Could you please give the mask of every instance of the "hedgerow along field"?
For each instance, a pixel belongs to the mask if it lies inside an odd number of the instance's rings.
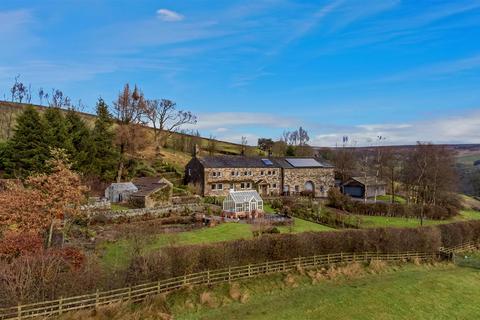
[[[196,230],[174,233],[164,233],[153,236],[143,247],[143,253],[148,253],[170,245],[182,245],[203,244],[242,239],[253,239],[252,228],[251,224],[239,223],[224,223],[214,227],[204,228]],[[129,261],[129,253],[132,249],[132,241],[127,239],[123,239],[112,243],[104,243],[99,245],[98,249],[102,254],[102,260],[105,265],[109,267],[119,267],[127,265]],[[331,231],[335,230],[325,226],[300,219],[295,218],[293,227],[283,226],[277,227],[281,233],[290,233]]]

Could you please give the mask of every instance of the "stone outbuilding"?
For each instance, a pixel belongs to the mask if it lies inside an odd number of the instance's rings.
[[[377,196],[381,196],[386,194],[387,183],[384,181],[373,176],[369,176],[365,177],[352,177],[340,186],[343,193],[349,196],[356,198],[369,198]]]
[[[134,193],[130,196],[130,203],[137,207],[142,208],[153,208],[170,203],[173,193],[173,184],[165,178],[151,177],[144,177],[142,178],[137,178],[133,180],[133,184],[138,188],[138,191]]]
[[[127,202],[132,194],[138,191],[138,188],[131,182],[123,182],[119,183],[113,183],[105,189],[105,198],[112,203],[116,203]]]
[[[231,215],[236,218],[243,217],[247,217],[251,218],[263,213],[263,200],[260,196],[257,191],[253,190],[248,190],[240,191],[230,190],[229,194],[223,201],[223,210],[227,215]]]

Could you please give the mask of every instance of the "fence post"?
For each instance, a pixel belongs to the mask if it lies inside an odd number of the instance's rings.
[[[251,275],[251,266],[249,263],[248,268],[248,277],[252,276]]]
[[[99,306],[99,289],[96,289],[95,305],[96,310]]]
[[[210,270],[207,270],[207,284],[210,284]]]
[[[314,266],[317,266],[317,257],[315,254],[313,258],[314,262]]]
[[[327,265],[330,265],[330,254],[327,254]]]
[[[355,251],[353,254],[353,261],[355,264],[356,260]]]
[[[344,258],[343,260],[343,252],[341,252],[340,255],[340,262],[343,262]]]
[[[265,273],[268,274],[269,270],[269,264],[267,259],[266,264],[266,268]]]
[[[62,311],[63,307],[63,296],[61,296],[59,302],[59,310],[58,310],[60,315],[64,312]]]
[[[22,306],[19,301],[17,308],[17,317],[18,319],[22,319]]]
[[[231,283],[231,266],[229,266],[228,269],[228,282]]]
[[[132,300],[131,299],[132,288],[130,284],[128,291],[128,300]]]

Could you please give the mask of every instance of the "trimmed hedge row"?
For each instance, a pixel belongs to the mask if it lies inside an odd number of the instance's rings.
[[[167,247],[145,256],[134,258],[128,269],[126,283],[136,283],[183,275],[184,274],[226,267],[258,263],[272,260],[291,259],[296,257],[343,252],[359,252],[371,251],[390,252],[407,251],[430,252],[436,251],[442,246],[453,246],[469,241],[480,241],[480,221],[467,221],[437,226],[417,228],[387,228],[352,230],[329,232],[311,232],[295,234],[266,235],[250,240],[240,240],[204,245],[199,245]]]
[[[401,204],[395,203],[394,204],[382,202],[372,203],[365,203],[362,201],[356,201],[342,194],[337,189],[330,189],[328,200],[331,207],[349,212],[353,214],[375,216],[397,217],[414,218],[420,218],[422,215],[422,208],[423,210],[423,216],[425,219],[440,220],[446,220],[459,214],[458,208],[448,205],[443,206],[433,205]]]

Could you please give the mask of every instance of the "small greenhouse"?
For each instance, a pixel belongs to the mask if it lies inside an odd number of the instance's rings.
[[[223,204],[223,211],[233,213],[242,213],[259,212],[263,212],[263,201],[257,191],[253,190],[237,191],[231,190],[228,196],[224,199]]]

